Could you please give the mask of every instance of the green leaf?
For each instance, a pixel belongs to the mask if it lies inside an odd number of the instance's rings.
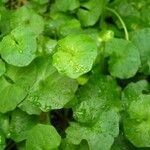
[[[150,104],[150,94],[147,94],[148,93],[150,88],[148,82],[147,82],[143,80],[136,83],[132,83],[127,86],[124,91],[122,99],[124,102],[126,107],[125,108],[126,115],[125,113],[123,120],[124,131],[126,136],[130,141],[133,144],[137,147],[150,147],[150,130],[149,125],[150,119],[149,121],[150,114],[149,110]],[[146,94],[144,94],[145,92]]]
[[[133,100],[128,109],[127,112],[129,116],[124,120],[124,131],[128,139],[137,147],[150,147],[150,129],[149,125],[150,119],[149,121],[150,114],[149,116],[150,112],[149,110],[150,104],[150,95],[141,95],[135,100],[137,101]]]
[[[99,150],[101,149],[106,150],[110,149],[111,145],[113,144],[114,138],[118,135],[119,129],[119,118],[118,113],[117,113],[120,106],[120,90],[117,85],[115,81],[110,76],[94,75],[89,79],[88,83],[83,86],[78,90],[77,94],[78,102],[80,103],[73,108],[74,116],[74,117],[77,122],[75,123],[72,122],[66,131],[68,141],[73,144],[79,144],[83,139],[87,140],[90,150]]]
[[[129,41],[127,41],[123,39],[113,39],[107,42],[106,41],[105,48],[105,55],[110,58],[109,59],[108,63],[109,65],[109,72],[110,72],[112,76],[117,77],[123,79],[129,78],[134,76],[138,70],[140,66],[140,56],[137,48]]]
[[[39,125],[37,125],[33,128],[31,130],[28,135],[26,146],[26,150],[42,150],[40,149],[46,150],[50,150],[57,149],[60,144],[61,140],[61,138],[53,126],[47,125],[37,124]]]
[[[90,150],[98,150],[102,149],[103,150],[109,150],[114,141],[114,137],[115,137],[118,135],[119,131],[119,119],[118,115],[115,111],[111,110],[108,111],[102,112],[99,116],[99,117],[95,125],[91,126],[85,126],[81,124],[72,122],[66,131],[68,141],[74,144],[79,144],[83,139],[87,140],[89,147]]]
[[[44,21],[42,17],[35,13],[32,9],[28,8],[25,6],[19,8],[13,13],[12,14],[10,22],[11,28],[13,29],[17,27],[26,28],[26,29],[29,34],[38,35],[44,30]]]
[[[74,112],[74,115],[75,119],[82,123],[90,124],[95,123],[95,122],[101,113],[104,109],[108,109],[112,108],[117,111],[119,110],[120,106],[120,89],[117,85],[115,81],[112,77],[108,76],[97,75],[93,75],[90,79],[87,84],[78,89],[77,94],[78,101],[80,102],[77,106],[73,108]]]
[[[41,111],[38,106],[34,105],[33,102],[32,102],[28,100],[27,101],[27,97],[23,102],[21,102],[18,106],[21,110],[26,112],[27,114],[31,115],[36,114],[34,115],[38,115],[42,112]]]
[[[12,110],[16,108],[17,104],[24,99],[27,93],[25,92],[24,91],[21,87],[16,85],[17,86],[12,86],[10,85],[6,87],[0,92],[0,101],[1,99],[0,103],[1,107],[0,108],[0,112],[4,113]]]
[[[77,15],[83,27],[84,26],[91,26],[95,24],[98,20],[103,11],[103,10],[105,6],[106,1],[104,0],[89,0],[89,1],[81,3],[81,5],[82,7],[78,9]]]
[[[145,80],[141,80],[135,83],[131,83],[126,86],[128,87],[125,87],[124,92],[123,90],[122,96],[124,107],[127,107],[124,109],[127,109],[132,101],[137,99],[143,92],[148,93],[150,89],[150,87],[149,83]]]
[[[11,116],[10,126],[9,128],[10,134],[10,138],[17,142],[19,142],[25,140],[27,137],[27,135],[30,129],[36,125],[39,121],[39,117],[38,116],[30,115],[29,115],[22,111],[18,109],[14,111],[13,112]]]
[[[57,51],[53,56],[53,64],[57,69],[59,73],[66,75],[72,78],[77,78],[82,75],[90,71],[95,60],[97,55],[97,51],[96,42],[89,37],[89,36],[82,34],[80,35],[70,35],[63,39],[58,41]]]
[[[59,37],[64,37],[70,34],[78,34],[82,32],[80,22],[79,21],[75,19],[71,19],[71,20],[65,22],[67,23],[62,24],[59,29]]]
[[[26,29],[20,32],[21,31],[16,28],[15,30],[14,30],[8,35],[3,38],[0,44],[0,53],[3,59],[9,64],[16,66],[20,66],[20,67],[29,65],[35,57],[36,55],[36,51],[37,47],[36,38],[30,35],[30,37],[27,32],[26,34]]]
[[[29,90],[33,84],[35,80],[36,74],[34,67],[34,65],[31,65],[31,66],[23,68],[19,68],[12,66],[8,66],[8,68],[5,76],[0,78],[1,87],[0,90],[0,112],[5,113],[9,111],[14,110],[19,103],[24,100],[24,99],[27,95],[29,91]]]
[[[77,87],[77,82],[74,80],[67,77],[65,77],[57,73],[55,68],[53,67],[51,61],[52,63],[51,57],[47,56],[49,57],[43,57],[39,58],[36,60],[37,72],[38,72],[37,79],[34,85],[27,96],[25,101],[27,101],[31,102],[43,111],[48,111],[51,109],[60,109],[64,107],[64,105],[68,103],[74,96],[75,91],[76,93]],[[49,61],[46,60],[50,59],[49,60]]]
[[[27,98],[30,102],[31,101],[43,111],[48,111],[51,109],[59,109],[63,108],[65,104],[66,104],[70,101],[71,101],[74,96],[74,94],[77,88],[77,84],[75,80],[71,79],[70,79],[67,77],[61,76],[56,72],[49,76],[44,80],[39,83],[39,85],[36,90],[30,93]]]
[[[80,6],[79,0],[56,0],[55,3],[55,7],[60,11],[61,11],[65,12],[69,10],[70,11],[72,11],[76,9]]]
[[[139,30],[132,33],[131,40],[138,49],[140,54],[142,67],[141,70],[143,72],[146,74],[150,74],[150,45],[149,41],[150,37],[150,28],[145,28],[140,30]]]

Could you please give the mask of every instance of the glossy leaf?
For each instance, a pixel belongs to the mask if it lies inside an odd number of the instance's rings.
[[[53,64],[57,69],[59,73],[66,75],[72,78],[77,78],[83,74],[84,74],[91,70],[93,64],[96,58],[97,54],[97,50],[96,43],[89,37],[83,34],[79,35],[70,35],[63,39],[59,41],[58,42],[57,51],[53,56]]]

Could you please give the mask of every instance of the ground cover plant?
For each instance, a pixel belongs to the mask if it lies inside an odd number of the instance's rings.
[[[1,0],[0,3],[0,150],[150,150],[150,44],[150,0]]]

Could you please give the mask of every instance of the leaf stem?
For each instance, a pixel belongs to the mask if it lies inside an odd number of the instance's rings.
[[[116,16],[119,20],[122,25],[123,29],[124,29],[125,37],[126,40],[129,40],[129,36],[127,28],[122,18],[121,17],[115,10],[108,7],[106,7],[106,11],[107,10],[111,12],[116,15]]]

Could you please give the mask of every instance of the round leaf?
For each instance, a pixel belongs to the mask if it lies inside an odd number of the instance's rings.
[[[70,35],[63,39],[59,41],[58,42],[57,51],[53,56],[53,64],[57,69],[60,73],[68,76],[72,78],[77,78],[83,74],[84,74],[91,70],[93,64],[95,60],[97,55],[97,51],[96,42],[89,37],[89,36],[81,34],[82,35]]]
[[[138,70],[140,66],[140,55],[137,48],[129,41],[127,41],[123,39],[113,39],[107,42],[106,41],[105,50],[106,56],[109,57],[109,61],[108,62],[109,66],[109,70],[112,76],[117,77],[123,79],[129,78],[135,75]]]
[[[9,64],[16,66],[26,66],[30,64],[31,62],[35,57],[35,55],[37,47],[36,38],[30,35],[30,37],[26,32],[26,30],[20,33],[20,30],[17,30],[17,28],[14,30],[8,35],[4,37],[0,44],[0,53],[3,59]]]

